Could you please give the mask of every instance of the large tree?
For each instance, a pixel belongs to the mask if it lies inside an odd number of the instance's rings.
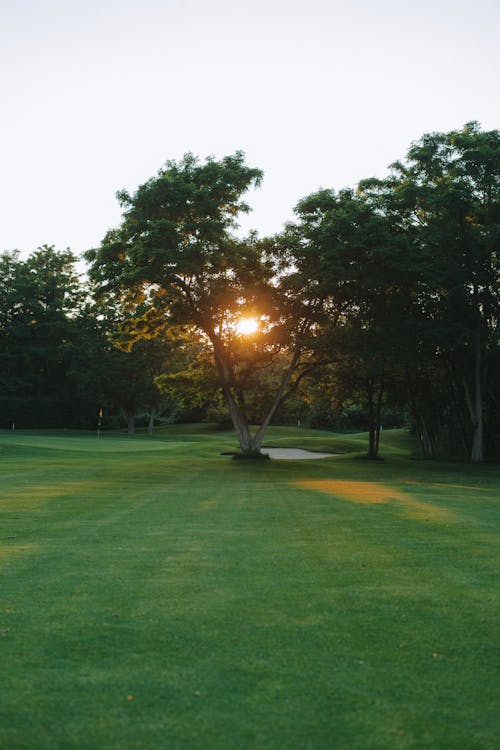
[[[485,415],[491,411],[491,363],[498,348],[498,312],[500,305],[500,135],[499,131],[482,132],[478,124],[473,122],[458,131],[426,134],[408,150],[406,161],[394,163],[388,180],[365,182],[365,189],[383,201],[387,210],[397,217],[401,229],[416,236],[419,247],[421,274],[420,305],[428,324],[426,334],[426,348],[432,350],[451,384],[450,393],[462,392],[470,422],[470,454],[473,462],[481,462],[485,456]],[[456,406],[446,404],[448,413],[457,415]],[[456,429],[452,422],[448,422],[447,429]],[[431,381],[427,386],[429,394],[434,385]]]
[[[369,458],[376,458],[378,454],[381,410],[387,386],[406,359],[412,356],[408,335],[415,322],[414,292],[417,278],[412,234],[402,232],[393,219],[382,210],[378,202],[358,191],[346,190],[338,192],[324,189],[303,199],[296,208],[297,222],[289,225],[285,243],[285,256],[294,269],[287,280],[289,284],[297,286],[315,309],[315,360],[330,365],[336,373],[335,380],[344,392],[350,390],[363,400],[369,415]]]
[[[124,211],[122,225],[107,234],[99,248],[86,254],[91,264],[91,276],[109,290],[124,291],[132,312],[144,306],[149,312],[137,318],[137,338],[164,327],[181,324],[204,336],[211,347],[219,384],[238,436],[241,452],[245,454],[259,453],[267,425],[290,387],[303,350],[303,336],[308,326],[307,304],[296,305],[292,296],[282,293],[277,283],[275,263],[263,244],[253,234],[243,241],[234,235],[238,213],[250,210],[242,197],[249,188],[260,184],[262,171],[246,166],[242,152],[218,160],[210,158],[201,164],[193,155],[187,155],[179,162],[171,161],[133,194],[123,191],[117,195]],[[265,368],[285,350],[290,354],[276,390],[261,416],[260,426],[254,434],[250,429],[247,406],[247,386],[259,371]],[[258,326],[256,331],[246,334],[239,321],[252,316]]]

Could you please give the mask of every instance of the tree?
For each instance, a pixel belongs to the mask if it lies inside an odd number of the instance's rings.
[[[322,190],[301,200],[296,209],[298,222],[288,226],[286,248],[289,262],[295,269],[288,282],[301,288],[301,292],[314,305],[316,334],[314,346],[316,360],[332,366],[337,386],[361,396],[369,415],[369,459],[378,457],[381,410],[388,382],[405,357],[409,356],[408,333],[415,320],[415,260],[411,236],[403,232],[377,202],[361,192]]]
[[[107,392],[111,403],[114,407],[122,410],[127,418],[128,432],[134,433],[136,417],[141,413],[148,415],[148,433],[153,434],[155,417],[159,416],[164,410],[175,406],[174,400],[163,393],[158,383],[165,373],[172,370],[176,343],[174,338],[165,335],[163,331],[158,331],[155,337],[138,337],[135,330],[136,320],[130,316],[115,321],[114,330],[109,337],[112,347],[108,357]]]
[[[303,350],[303,335],[308,328],[307,305],[295,306],[292,297],[284,295],[276,282],[276,269],[267,245],[258,241],[255,235],[239,241],[233,234],[238,214],[250,210],[241,197],[249,188],[260,183],[262,174],[260,170],[246,166],[241,151],[217,161],[210,157],[203,165],[189,153],[178,163],[171,161],[132,195],[124,191],[117,194],[125,213],[120,227],[108,233],[99,248],[85,254],[91,264],[90,275],[107,289],[124,290],[131,310],[136,312],[140,305],[146,305],[149,314],[137,318],[137,337],[151,334],[152,330],[177,325],[191,326],[196,335],[203,335],[211,347],[219,385],[228,408],[243,454],[258,454],[268,424],[290,386]],[[246,384],[285,350],[289,352],[288,364],[256,432],[252,434],[248,419]],[[258,331],[246,336],[238,328],[238,321],[251,315],[258,324]]]
[[[58,253],[53,247],[43,246],[23,261],[17,252],[3,253],[0,259],[0,292],[2,299],[0,318],[0,376],[3,395],[11,400],[3,409],[10,412],[14,422],[22,414],[24,423],[61,425],[66,421],[68,353],[76,334],[75,317],[83,300],[83,290],[75,269],[76,257],[68,250]]]
[[[403,229],[417,236],[422,274],[419,305],[428,322],[426,340],[454,383],[454,392],[462,391],[470,421],[471,433],[470,455],[473,462],[483,461],[485,454],[485,414],[490,411],[490,361],[498,347],[498,311],[500,304],[500,273],[498,249],[500,238],[500,131],[482,132],[475,122],[466,125],[461,131],[426,134],[409,149],[405,163],[395,162],[391,175],[386,181],[368,181],[363,187],[373,195],[382,196]]]

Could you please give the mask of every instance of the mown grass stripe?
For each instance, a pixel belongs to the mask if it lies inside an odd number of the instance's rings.
[[[500,559],[500,468],[410,461],[406,435],[384,433],[384,461],[375,464],[357,459],[364,436],[349,437],[354,452],[335,460],[241,463],[219,454],[235,446],[231,434],[166,427],[153,445],[147,435],[115,438],[128,448],[99,452],[87,447],[94,436],[29,434],[0,435],[2,486],[0,496],[0,747],[61,750],[184,748],[354,748],[364,750],[395,748],[496,750],[500,727],[498,704],[500,594],[497,581]],[[320,443],[326,450],[345,438],[276,427],[270,434],[273,442]]]

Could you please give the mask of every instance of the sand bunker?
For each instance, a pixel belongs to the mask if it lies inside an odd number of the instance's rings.
[[[319,459],[334,456],[339,454],[309,451],[304,449],[288,448],[280,448],[262,447],[261,452],[267,454],[271,457],[269,458],[290,460],[291,459],[298,459],[302,460],[307,459]]]

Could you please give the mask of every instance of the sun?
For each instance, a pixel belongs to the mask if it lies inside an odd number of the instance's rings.
[[[242,335],[251,335],[257,332],[259,327],[259,323],[257,319],[253,317],[243,317],[237,322],[236,326],[236,330],[237,334]]]

